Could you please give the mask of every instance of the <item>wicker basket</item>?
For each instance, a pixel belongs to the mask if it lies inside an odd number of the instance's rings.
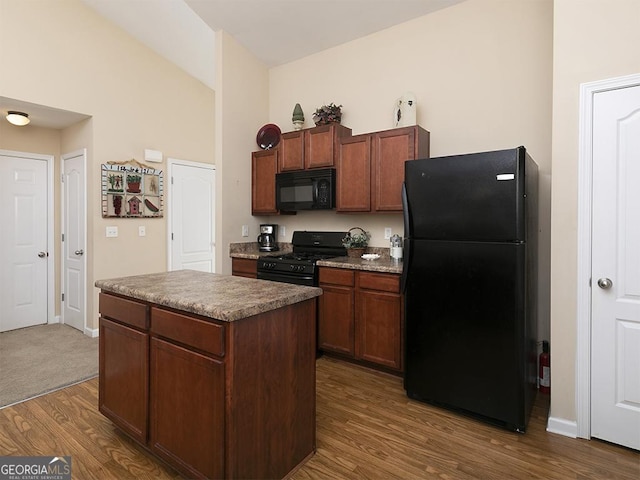
[[[347,249],[347,253],[348,257],[353,258],[359,258],[366,252],[366,248],[364,247],[358,248],[351,248]]]

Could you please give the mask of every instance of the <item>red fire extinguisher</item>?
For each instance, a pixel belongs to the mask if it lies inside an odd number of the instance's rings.
[[[539,390],[541,393],[548,394],[550,393],[550,363],[549,342],[545,340],[542,342],[542,346],[543,350],[539,358]]]

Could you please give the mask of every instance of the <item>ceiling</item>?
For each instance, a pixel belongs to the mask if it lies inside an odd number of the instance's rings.
[[[215,32],[222,29],[251,52],[268,67],[280,65],[359,38],[464,1],[460,0],[144,0],[81,0],[113,23],[211,88],[215,89]],[[29,113],[32,125],[51,128],[64,128],[88,116],[71,112],[67,112],[0,97],[0,111],[6,114],[6,110],[19,110]]]

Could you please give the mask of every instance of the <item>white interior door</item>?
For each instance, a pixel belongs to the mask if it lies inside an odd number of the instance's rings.
[[[640,449],[640,85],[596,93],[593,102],[593,187],[592,262],[591,432],[591,436],[636,449]]]
[[[86,187],[85,176],[86,154],[84,150],[79,152],[63,155],[63,228],[62,257],[63,283],[62,290],[64,294],[64,299],[62,303],[62,322],[67,324],[85,333],[86,315],[85,309],[86,301]]]
[[[169,270],[189,269],[210,272],[214,272],[215,268],[215,169],[212,165],[170,160],[168,163],[170,180],[169,185],[169,235],[170,249]]]
[[[42,159],[0,154],[0,240],[0,276],[2,288],[0,288],[0,331],[4,331],[47,323],[48,317],[48,273],[49,267],[48,236],[48,164],[46,159]]]

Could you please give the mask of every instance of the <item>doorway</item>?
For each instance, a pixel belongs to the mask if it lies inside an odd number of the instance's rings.
[[[0,150],[0,224],[4,226],[0,230],[0,276],[3,287],[0,291],[0,332],[47,323],[54,323],[54,291],[53,204],[53,156]]]
[[[640,450],[640,226],[637,220],[640,216],[640,87],[640,74],[581,85],[580,173],[579,188],[577,365],[577,436],[585,438],[593,437]]]
[[[86,237],[86,150],[82,149],[62,156],[62,266],[62,322],[91,336],[96,336],[91,332],[86,330]]]
[[[215,169],[213,165],[173,159],[168,159],[168,237],[168,270],[188,269],[209,272],[215,272]]]

